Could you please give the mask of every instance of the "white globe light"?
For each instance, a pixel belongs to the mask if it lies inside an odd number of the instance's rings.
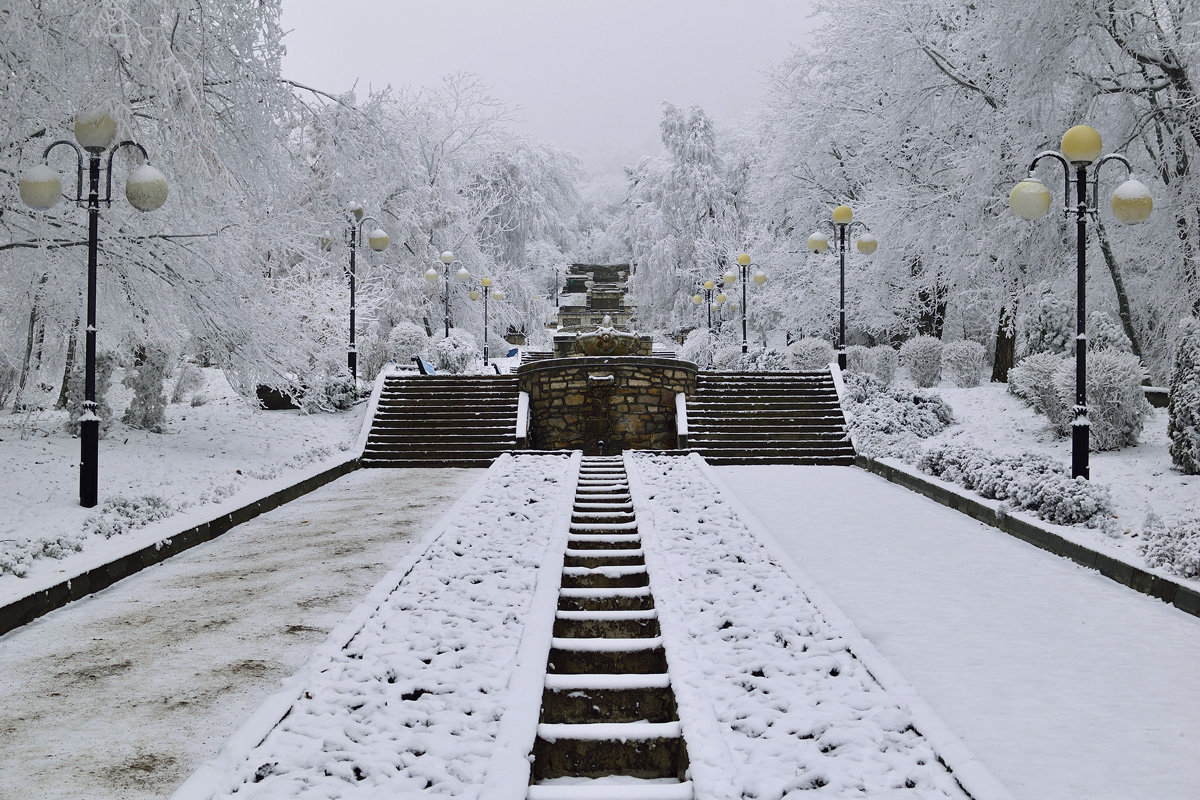
[[[858,238],[856,244],[856,248],[865,255],[872,255],[877,249],[878,245],[878,241],[875,236],[869,233],[862,233]]]
[[[456,272],[456,279],[461,282],[466,283],[470,281],[471,277],[469,272],[464,265]]]
[[[52,207],[62,198],[62,183],[60,174],[46,164],[37,164],[26,171],[21,177],[19,187],[19,194],[22,201],[28,207],[38,211],[45,211]]]
[[[469,292],[469,296],[472,301],[477,301],[480,297],[480,291],[473,289]]]
[[[754,283],[761,285],[767,280],[766,274],[760,270],[756,270],[752,277]]]
[[[497,289],[492,292],[492,298],[496,300],[503,300],[505,296],[503,292]]]
[[[704,299],[703,296],[699,294],[692,295],[692,302],[697,305],[702,304]]]
[[[117,125],[109,113],[103,109],[93,108],[84,111],[78,114],[74,123],[74,131],[76,139],[85,149],[94,150],[104,150],[114,139]]]
[[[1111,205],[1114,216],[1121,222],[1125,224],[1138,224],[1148,219],[1153,209],[1153,200],[1148,188],[1141,182],[1131,177],[1117,188],[1112,197]]]
[[[827,251],[829,244],[829,240],[826,234],[819,232],[815,232],[807,238],[807,246],[810,252],[817,253],[823,253]]]
[[[1050,192],[1040,180],[1031,176],[1019,181],[1011,191],[1009,197],[1009,206],[1015,214],[1023,219],[1034,220],[1042,218],[1049,210],[1051,199]]]
[[[134,170],[126,184],[126,195],[128,200],[133,207],[144,212],[154,211],[164,204],[168,195],[168,185],[166,179],[160,171],[148,164],[143,164]]]
[[[722,279],[725,284],[733,284],[737,279],[737,273],[731,270],[729,270],[722,275]]]
[[[439,276],[437,270],[431,267],[424,274],[426,279],[431,282],[436,282]]]
[[[368,238],[368,243],[371,249],[377,252],[381,252],[388,247],[390,240],[386,232],[378,228],[371,232]]]
[[[442,252],[439,257],[442,263],[447,265],[451,264],[454,260],[454,253],[448,250]]]

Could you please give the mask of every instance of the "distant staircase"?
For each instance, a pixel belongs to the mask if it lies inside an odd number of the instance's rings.
[[[517,378],[508,376],[405,376],[387,376],[361,461],[365,467],[488,467],[497,456],[514,448],[518,397]]]
[[[846,433],[846,425],[831,374],[827,372],[746,373],[703,371],[698,374],[697,391],[687,401],[689,447],[714,465],[751,464],[807,464],[852,465],[855,453]]]
[[[551,359],[555,357],[553,351],[546,351],[524,350],[521,355],[520,365]]]

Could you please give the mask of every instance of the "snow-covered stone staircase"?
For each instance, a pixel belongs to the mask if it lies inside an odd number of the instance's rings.
[[[488,467],[498,455],[515,447],[518,390],[516,377],[494,375],[466,376],[433,376],[390,376],[386,378],[362,459],[365,467]]]
[[[696,392],[688,398],[687,407],[690,446],[712,464],[811,464],[848,465],[853,463],[855,454],[846,432],[846,425],[832,376],[828,371],[812,372],[749,373],[703,371],[698,375]]]
[[[693,800],[692,784],[686,778],[688,759],[677,711],[625,470],[620,457],[583,457],[567,546],[537,734],[528,800],[606,800],[611,797],[644,800]]]

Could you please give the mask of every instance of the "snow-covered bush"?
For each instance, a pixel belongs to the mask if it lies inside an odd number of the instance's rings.
[[[1169,451],[1175,466],[1187,474],[1200,474],[1200,322],[1194,319],[1185,319],[1181,325],[1179,340],[1176,349],[1170,387],[1168,434],[1170,440]]]
[[[976,342],[965,339],[946,344],[942,351],[942,364],[943,372],[957,387],[975,387],[980,385],[986,357],[986,347]]]
[[[357,387],[348,372],[338,368],[323,372],[319,372],[308,376],[307,384],[298,404],[301,412],[307,414],[341,411],[351,408],[358,399]]]
[[[1151,567],[1161,567],[1175,574],[1188,578],[1200,578],[1200,519],[1180,520],[1168,523],[1152,513],[1147,515],[1143,528],[1143,541],[1141,547],[1146,563]]]
[[[114,420],[114,413],[107,401],[107,396],[112,384],[115,359],[112,353],[104,352],[96,356],[95,390],[97,403],[97,414],[100,418],[99,431],[102,439]],[[85,378],[83,364],[79,363],[67,378],[67,401],[68,419],[65,429],[74,436],[80,436],[80,418],[83,412],[83,405],[85,394]]]
[[[934,386],[941,380],[943,343],[935,337],[921,335],[910,339],[903,344],[899,353],[899,361],[906,369],[910,378],[920,387],[925,388]]]
[[[694,363],[701,366],[707,366],[712,336],[707,328],[697,328],[688,333],[683,343],[679,348],[678,355],[680,359]]]
[[[1088,316],[1087,325],[1088,351],[1095,351],[1110,349],[1126,352],[1132,352],[1131,343],[1119,322],[1103,311],[1095,311]]]
[[[166,428],[166,417],[165,412],[167,400],[163,390],[170,366],[170,357],[165,351],[155,348],[147,348],[140,363],[127,372],[122,384],[133,390],[133,397],[123,417],[123,422],[130,427],[158,433],[164,432]]]
[[[803,371],[827,371],[830,363],[836,359],[836,353],[831,344],[823,339],[810,337],[801,339],[791,344],[789,348],[797,369]]]
[[[1110,450],[1136,444],[1147,417],[1153,411],[1142,388],[1146,373],[1139,359],[1132,354],[1110,349],[1090,353],[1087,359],[1087,385],[1088,417],[1090,421],[1090,446],[1097,450]],[[1068,361],[1067,367],[1060,370],[1057,376],[1059,396],[1074,398],[1075,374],[1073,361]]]
[[[439,340],[433,345],[431,354],[435,368],[440,372],[455,373],[464,373],[476,358],[480,357],[480,351],[472,334],[465,330],[457,328],[452,328],[449,335]]]
[[[1037,412],[1045,415],[1058,435],[1065,435],[1069,430],[1072,417],[1073,390],[1065,397],[1060,394],[1057,375],[1065,369],[1073,369],[1073,361],[1065,355],[1044,352],[1027,356],[1009,371],[1008,392],[1028,403]]]
[[[387,337],[387,352],[391,360],[398,363],[411,364],[413,356],[424,357],[429,349],[429,338],[425,331],[417,324],[407,321],[402,321],[393,326]],[[453,329],[450,334],[455,334]]]
[[[885,385],[889,385],[894,382],[897,369],[899,365],[899,353],[889,345],[878,345],[870,349],[870,371]]]
[[[86,519],[83,526],[84,533],[98,534],[108,538],[142,527],[152,522],[171,516],[176,511],[164,498],[154,495],[145,495],[140,497],[132,498],[121,496],[106,499],[103,503],[100,512]]]
[[[731,369],[741,372],[772,372],[789,371],[795,369],[791,353],[787,351],[774,348],[751,347],[746,353],[742,353],[739,346],[737,350],[738,356]]]
[[[204,385],[204,375],[200,368],[190,362],[185,362],[180,369],[171,398],[172,403],[181,403],[190,395],[192,395]]]
[[[921,457],[917,465],[922,471],[977,492],[983,497],[1009,502],[1055,524],[1073,524],[1094,521],[1097,516],[1111,512],[1111,498],[1107,487],[1082,478],[1072,479],[1066,475],[1063,467],[1042,454],[1026,453],[1016,456],[997,456],[977,448],[953,444],[945,444],[932,448]]]
[[[713,369],[722,370],[728,371],[737,369],[742,354],[740,345],[725,345],[717,348],[713,355]]]
[[[871,372],[871,348],[866,346],[858,345],[850,345],[846,348],[847,360],[846,372],[863,373]]]
[[[1063,302],[1047,287],[1043,285],[1038,296],[1033,299],[1027,312],[1021,317],[1020,336],[1022,343],[1022,352],[1027,355],[1038,353],[1069,353],[1073,348],[1075,329],[1075,318],[1073,307]]]
[[[933,393],[884,387],[880,381],[869,374],[851,373],[845,379],[847,421],[858,453],[872,457],[893,457],[911,461],[920,455],[921,441],[942,431],[954,421],[952,409],[941,397]]]
[[[370,324],[364,332],[359,335],[356,342],[357,372],[359,377],[367,381],[372,381],[379,373],[391,358],[386,339],[382,336],[379,322],[375,321]],[[406,363],[412,363],[410,358]]]
[[[11,574],[24,578],[36,558],[51,558],[60,559],[74,552],[82,551],[84,537],[80,534],[60,534],[52,537],[31,539],[12,539],[0,541],[0,575]]]

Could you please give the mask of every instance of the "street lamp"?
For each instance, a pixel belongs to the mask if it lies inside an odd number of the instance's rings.
[[[746,354],[748,350],[747,333],[747,284],[750,280],[759,285],[765,283],[767,276],[757,265],[752,263],[750,255],[746,253],[742,253],[735,259],[740,271],[742,295],[741,306],[742,336],[742,352]],[[723,283],[727,285],[733,285],[739,278],[739,273],[731,269],[721,276]],[[753,272],[749,271],[753,268]]]
[[[877,250],[878,241],[863,222],[853,221],[853,211],[848,205],[839,205],[832,211],[831,220],[822,221],[815,232],[808,237],[807,246],[812,253],[825,253],[829,245],[829,236],[820,229],[827,227],[837,238],[837,246],[839,257],[839,323],[838,360],[839,368],[844,370],[847,365],[845,338],[845,261],[848,233],[857,233],[856,248],[862,253],[869,256]]]
[[[449,304],[450,290],[449,268],[458,263],[460,267],[455,276],[460,282],[467,283],[472,277],[460,260],[456,260],[453,252],[448,250],[440,253],[439,260],[443,267],[442,276],[444,280],[443,296],[444,304],[444,318],[445,336],[449,337],[450,325],[450,308]],[[436,282],[439,276],[435,267],[430,267],[425,273],[426,279],[432,283]]]
[[[714,333],[713,328],[712,311],[721,309],[719,307],[727,301],[727,295],[723,292],[716,292],[717,282],[710,279],[703,282],[699,287],[700,291],[692,296],[693,303],[697,305],[703,304],[706,306],[709,341],[707,356],[708,364],[712,364],[712,344]]]
[[[27,170],[20,180],[19,193],[23,203],[34,210],[45,211],[52,207],[63,197],[61,175],[47,164],[50,152],[62,144],[73,148],[77,156],[77,185],[75,196],[66,198],[89,211],[86,327],[85,332],[85,396],[80,423],[81,447],[80,472],[80,506],[91,508],[98,503],[98,459],[99,419],[95,391],[96,353],[96,310],[99,212],[101,203],[112,207],[112,163],[115,152],[128,146],[140,152],[144,162],[131,173],[126,183],[126,197],[134,208],[146,212],[158,209],[167,200],[168,186],[162,173],[150,165],[146,149],[132,140],[125,140],[111,147],[118,125],[104,110],[87,110],[75,118],[74,131],[77,144],[68,140],[56,140],[45,149],[41,163]],[[102,197],[99,192],[102,156],[107,149],[106,192]],[[83,195],[84,156],[83,150],[87,151],[88,194]]]
[[[346,240],[349,250],[349,268],[348,272],[350,293],[349,310],[349,336],[348,365],[352,379],[357,387],[356,317],[356,250],[362,239],[362,227],[368,220],[378,225],[378,221],[373,217],[365,216],[364,208],[358,204],[354,204],[348,209],[352,218],[348,219],[348,226],[346,232]],[[376,227],[367,237],[368,245],[373,251],[380,252],[386,249],[390,240],[386,233],[380,228]]]
[[[502,291],[492,288],[492,282],[490,278],[485,277],[480,279],[479,284],[483,290],[473,289],[469,292],[469,296],[472,301],[478,300],[482,296],[484,303],[483,307],[484,317],[484,344],[483,348],[484,366],[489,366],[489,328],[488,303],[489,295],[496,300],[504,300],[504,295]]]
[[[1102,148],[1101,137],[1095,129],[1085,125],[1071,127],[1063,136],[1058,151],[1048,150],[1037,154],[1031,163],[1027,177],[1016,184],[1009,195],[1009,207],[1020,217],[1031,220],[1039,219],[1049,212],[1051,193],[1033,173],[1042,158],[1051,158],[1059,162],[1064,170],[1064,215],[1076,217],[1077,243],[1076,275],[1077,281],[1077,333],[1075,345],[1076,371],[1076,397],[1072,427],[1072,477],[1089,478],[1089,439],[1090,427],[1086,394],[1086,231],[1088,216],[1095,217],[1098,211],[1099,170],[1105,163],[1114,161],[1126,167],[1126,180],[1114,192],[1111,203],[1113,214],[1122,223],[1135,224],[1145,221],[1152,212],[1153,202],[1147,187],[1133,177],[1132,167],[1124,156],[1117,154],[1100,155]],[[1076,206],[1068,205],[1073,183],[1076,191]],[[1089,183],[1092,191],[1089,205],[1088,191]]]

